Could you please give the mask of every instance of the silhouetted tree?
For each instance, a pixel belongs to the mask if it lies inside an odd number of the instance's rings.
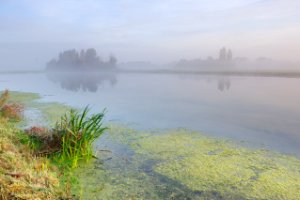
[[[232,60],[233,55],[231,50],[229,49],[227,53],[227,60],[230,61]]]
[[[116,66],[117,62],[116,56],[115,58],[113,55],[110,55],[108,63],[111,65],[109,66]]]
[[[224,46],[221,50],[220,48],[219,56],[219,60],[223,61],[226,60],[226,49]]]
[[[222,61],[231,61],[233,57],[233,55],[231,49],[229,49],[227,50],[224,46],[221,50],[220,48],[219,56],[219,60]]]

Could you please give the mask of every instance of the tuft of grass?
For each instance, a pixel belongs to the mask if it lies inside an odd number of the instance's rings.
[[[87,106],[82,112],[72,109],[69,112],[62,116],[60,120],[56,123],[55,128],[51,129],[45,127],[37,126],[33,126],[30,128],[25,130],[26,136],[21,138],[21,141],[28,144],[34,152],[35,155],[44,156],[48,156],[52,157],[55,162],[58,161],[60,166],[64,167],[65,165],[70,166],[74,169],[77,165],[79,160],[83,160],[87,161],[93,157],[93,147],[92,145],[95,140],[102,135],[107,128],[103,126],[102,122],[104,115],[104,111],[98,114],[89,115],[89,109]]]
[[[103,134],[106,129],[102,123],[104,115],[104,111],[98,114],[94,114],[88,117],[89,109],[87,106],[82,112],[76,111],[78,110],[71,109],[69,113],[65,114],[57,124],[54,130],[54,134],[59,136],[60,140],[61,149],[58,155],[59,159],[64,162],[69,163],[72,167],[76,167],[79,160],[88,160],[93,157],[93,148],[92,143]]]

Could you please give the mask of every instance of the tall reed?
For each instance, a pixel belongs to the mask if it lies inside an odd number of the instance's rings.
[[[81,112],[71,109],[69,113],[65,114],[61,119],[56,125],[54,132],[60,136],[61,140],[61,150],[59,153],[59,158],[64,162],[71,162],[72,167],[76,167],[79,160],[89,160],[93,155],[93,150],[92,143],[99,137],[103,134],[107,127],[103,127],[103,122],[102,124],[105,110],[101,113],[88,116],[90,109],[87,107]]]

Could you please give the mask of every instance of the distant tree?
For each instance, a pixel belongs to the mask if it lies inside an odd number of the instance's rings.
[[[221,50],[220,48],[219,56],[219,60],[223,61],[226,60],[226,49],[224,46]]]
[[[97,53],[95,49],[93,48],[89,48],[91,49],[87,49],[85,54],[85,58],[89,60],[90,58],[91,60],[96,58],[97,57]]]
[[[226,60],[231,61],[233,57],[233,55],[231,49],[229,49],[227,53],[227,57]]]
[[[93,48],[89,48],[91,49],[87,49],[85,55],[85,64],[92,66],[97,65],[99,60],[97,57],[97,53],[95,49]]]
[[[110,64],[108,65],[115,67],[117,63],[117,61],[116,57],[115,57],[112,55],[110,55],[108,63]]]
[[[80,52],[80,59],[81,63],[84,63],[85,61],[85,52],[83,48]]]
[[[214,60],[214,58],[210,56],[208,56],[206,60],[210,61]]]
[[[228,50],[224,47],[220,49],[219,54],[219,60],[222,61],[231,61],[233,57],[233,55],[231,49],[228,49]]]

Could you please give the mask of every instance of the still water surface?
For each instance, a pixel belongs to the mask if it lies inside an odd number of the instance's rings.
[[[42,101],[54,101],[68,104],[75,107],[82,108],[88,105],[92,106],[94,112],[101,111],[107,107],[106,120],[128,125],[138,129],[154,129],[177,128],[182,127],[202,131],[211,136],[243,141],[247,145],[267,148],[300,156],[300,79],[294,78],[250,77],[243,77],[192,75],[144,74],[126,74],[92,75],[82,74],[71,76],[66,76],[54,74],[32,74],[0,74],[0,90],[7,89],[14,91],[30,92],[39,93],[43,97]]]

